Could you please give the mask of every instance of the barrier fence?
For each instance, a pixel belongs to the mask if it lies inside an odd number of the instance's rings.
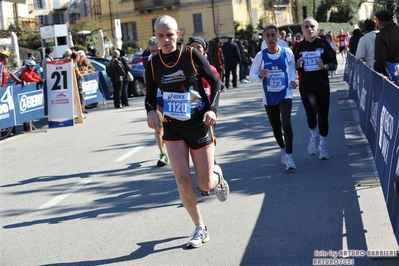
[[[399,87],[392,82],[376,72],[362,61],[356,63],[356,59],[353,55],[348,53],[344,75],[344,81],[348,82],[349,88],[348,97],[358,103],[359,113],[359,120],[361,128],[369,143],[373,154],[377,170],[384,196],[389,215],[398,244],[399,242],[399,164],[398,160],[399,148],[398,130],[399,110]]]
[[[9,86],[4,88],[0,88],[0,128],[2,129],[22,124],[28,121],[42,118],[48,115],[47,87],[47,83],[46,81],[42,87],[35,83],[31,83],[24,86],[20,85]],[[84,75],[83,88],[83,92],[86,105],[101,102],[110,98],[106,83],[101,72],[96,72],[85,76]]]

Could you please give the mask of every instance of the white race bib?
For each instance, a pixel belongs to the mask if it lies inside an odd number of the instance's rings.
[[[164,108],[163,112],[164,114],[165,115],[178,120],[185,121],[190,119],[191,117],[191,112],[190,93],[188,92],[181,93],[175,92],[163,92]]]
[[[303,66],[305,71],[319,71],[320,69],[320,68],[317,64],[316,60],[321,58],[321,56],[320,51],[312,51],[310,52],[302,52],[303,62]]]
[[[270,92],[277,92],[281,91],[285,88],[286,88],[286,82],[285,74],[284,72],[280,70],[281,71],[271,72],[269,70],[267,77],[267,90]]]

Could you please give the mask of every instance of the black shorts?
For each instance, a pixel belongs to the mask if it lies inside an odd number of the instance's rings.
[[[345,48],[347,47],[339,47],[339,52],[341,52],[347,49]]]
[[[191,119],[187,121],[182,121],[165,117],[163,124],[164,131],[163,140],[166,141],[178,141],[182,140],[186,143],[189,148],[194,150],[206,147],[213,143],[214,139],[213,131],[211,127],[202,122],[203,116],[198,116],[197,118]]]

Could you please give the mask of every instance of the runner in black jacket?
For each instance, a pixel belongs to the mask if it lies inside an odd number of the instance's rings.
[[[308,148],[308,153],[312,155],[320,151],[319,160],[325,160],[330,158],[326,147],[326,138],[329,130],[328,117],[330,101],[330,90],[328,72],[330,70],[336,70],[337,66],[336,54],[326,40],[317,37],[318,29],[318,23],[314,18],[310,17],[304,20],[302,24],[302,31],[304,36],[304,40],[296,44],[293,48],[295,59],[299,77],[299,88],[302,102],[306,112],[308,126],[311,132],[310,142]],[[318,125],[319,133],[317,130]]]

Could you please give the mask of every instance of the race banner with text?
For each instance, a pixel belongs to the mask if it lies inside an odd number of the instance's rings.
[[[106,97],[106,91],[108,94],[108,90],[103,76],[101,72],[95,72],[91,74],[84,75],[84,81],[82,81],[83,95],[84,95],[85,105],[101,102],[105,101]]]
[[[10,86],[0,89],[0,128],[6,128],[32,120],[39,119],[45,116],[45,99],[43,87],[39,87],[36,83],[31,83],[24,86],[20,85]]]
[[[383,193],[392,225],[396,238],[399,244],[399,142],[398,136],[399,126],[399,108],[397,102],[399,98],[399,87],[385,77],[375,71],[360,60],[357,64],[354,55],[348,54],[348,58],[345,69],[344,79],[349,85],[349,90],[348,97],[358,103],[359,111],[359,120],[362,130],[369,142],[374,158]]]
[[[46,78],[47,84],[48,112],[48,122],[49,128],[68,126],[74,126],[74,109],[73,78],[72,76],[73,72],[71,60],[57,60],[47,62],[46,66],[47,80]]]

